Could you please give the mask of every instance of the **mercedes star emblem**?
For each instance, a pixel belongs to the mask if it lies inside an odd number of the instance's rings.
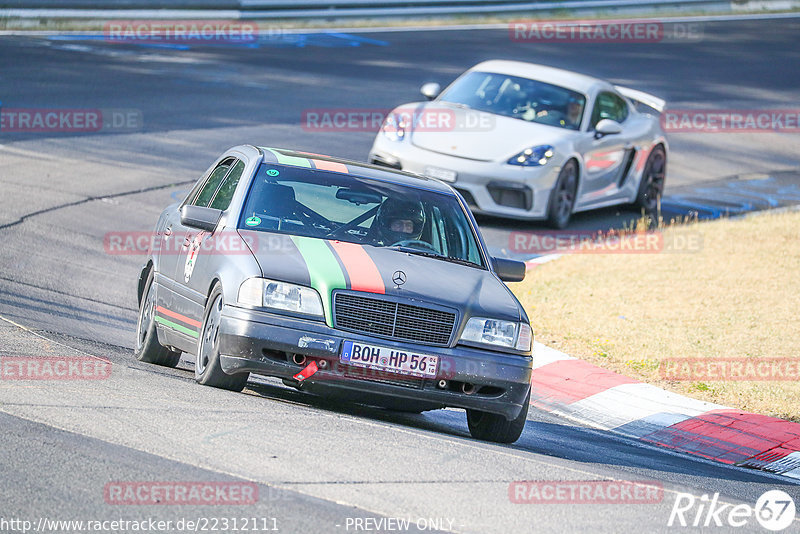
[[[403,285],[406,281],[406,274],[402,271],[398,270],[393,273],[392,280],[396,286],[398,286]]]

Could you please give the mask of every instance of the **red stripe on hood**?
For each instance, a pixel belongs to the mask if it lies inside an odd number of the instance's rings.
[[[374,262],[361,245],[346,242],[336,241],[332,241],[331,245],[339,257],[347,272],[352,290],[384,294],[385,288],[382,278]]]

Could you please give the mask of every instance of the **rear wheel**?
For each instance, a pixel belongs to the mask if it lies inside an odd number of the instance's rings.
[[[562,168],[560,172],[554,188],[552,192],[548,208],[548,224],[552,227],[558,229],[563,229],[568,225],[576,201],[578,181],[578,168],[575,160],[569,160]]]
[[[219,329],[223,304],[221,285],[216,284],[212,290],[208,298],[199,338],[195,367],[195,380],[200,384],[233,391],[242,391],[246,384],[250,373],[240,373],[233,375],[228,375],[222,370],[219,358]]]
[[[527,417],[530,398],[530,389],[519,414],[515,419],[509,421],[502,415],[494,414],[468,409],[467,412],[467,420],[470,433],[472,437],[480,440],[504,443],[513,443],[520,437],[523,431]]]
[[[137,325],[137,336],[135,352],[135,357],[140,361],[168,367],[174,367],[179,363],[181,352],[171,351],[159,343],[155,322],[155,291],[153,285],[154,274],[151,268],[148,275],[140,305],[139,315]]]
[[[643,209],[648,213],[654,213],[658,207],[664,190],[666,169],[666,153],[663,145],[657,145],[652,151],[647,160],[640,183],[635,204],[636,207]]]

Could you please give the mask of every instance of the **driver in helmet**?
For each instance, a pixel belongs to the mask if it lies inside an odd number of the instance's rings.
[[[419,240],[422,234],[426,218],[422,202],[389,198],[382,203],[377,212],[374,225],[378,244],[382,246],[390,246],[401,242]]]
[[[575,97],[570,97],[564,110],[555,112],[556,117],[561,116],[558,120],[558,124],[563,127],[576,130],[579,129],[583,111],[583,103]],[[535,115],[536,118],[542,118],[550,115],[551,110],[542,110]],[[525,119],[529,121],[533,119]]]
[[[561,121],[562,125],[573,129],[577,129],[579,128],[583,110],[583,106],[581,102],[574,97],[570,97],[567,106],[567,110],[565,119]]]

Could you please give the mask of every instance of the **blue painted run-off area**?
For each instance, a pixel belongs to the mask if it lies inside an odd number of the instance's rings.
[[[367,46],[388,46],[389,42],[351,34],[331,31],[315,33],[286,33],[279,30],[259,33],[256,39],[251,40],[221,39],[188,39],[177,42],[159,42],[154,39],[111,39],[104,35],[91,34],[79,35],[59,35],[47,37],[53,41],[66,41],[70,42],[95,41],[113,44],[132,45],[149,48],[162,48],[178,50],[188,50],[198,46],[232,47],[257,49],[264,46],[268,47],[289,48],[315,47],[334,48]]]
[[[717,181],[692,187],[682,187],[680,191],[665,196],[662,202],[662,210],[664,217],[694,215],[701,219],[710,219],[791,205],[800,204],[800,183],[796,180],[788,181],[789,176],[771,176],[761,179]]]

